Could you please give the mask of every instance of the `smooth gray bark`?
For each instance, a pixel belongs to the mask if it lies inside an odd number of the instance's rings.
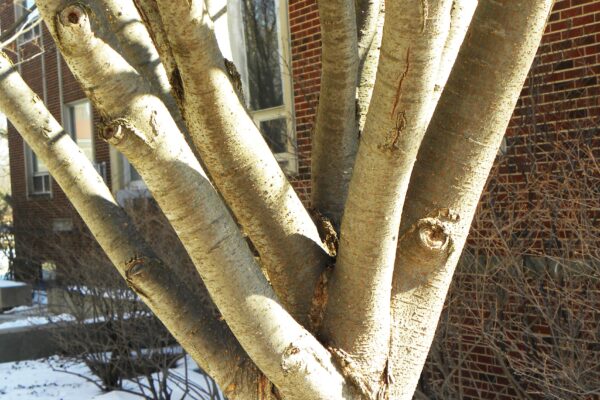
[[[180,73],[182,85],[179,90],[184,116],[194,143],[221,194],[257,250],[273,287],[285,307],[297,321],[306,326],[314,290],[321,272],[330,261],[315,224],[281,169],[264,139],[242,104],[226,70],[212,27],[212,22],[202,6],[202,1],[158,1],[158,6]]]
[[[149,33],[162,62],[169,81],[176,86],[180,83],[180,78],[178,75],[175,59],[172,52],[170,44],[168,42],[165,30],[159,12],[156,0],[132,0]],[[177,100],[177,93],[174,93],[175,99]]]
[[[67,196],[115,267],[132,288],[144,301],[195,360],[224,388],[233,387],[237,389],[231,392],[241,398],[249,398],[246,392],[248,376],[241,375],[239,364],[251,363],[225,324],[215,318],[205,305],[205,298],[200,297],[181,280],[173,269],[162,262],[142,238],[122,208],[117,204],[110,191],[91,163],[71,138],[49,112],[42,101],[26,84],[12,66],[8,58],[0,51],[0,111],[4,112],[36,154],[47,166],[50,172]],[[255,370],[254,381],[260,373]]]
[[[478,201],[541,37],[553,2],[549,0],[480,0],[465,40],[420,149],[404,207],[393,285],[392,304],[393,321],[390,354],[390,372],[398,383],[392,386],[392,399],[411,399],[435,332],[431,327],[436,326],[455,267],[465,242]]]
[[[286,398],[342,399],[352,390],[336,367],[329,352],[285,311],[262,273],[235,222],[206,176],[164,105],[152,92],[142,78],[120,55],[101,38],[106,32],[93,23],[90,9],[78,3],[56,0],[40,1],[38,3],[40,11],[72,71],[107,123],[102,135],[129,159],[144,179],[149,189],[175,230],[193,261],[209,292],[230,328],[244,349],[260,369]]]
[[[390,293],[400,216],[404,195],[420,142],[425,132],[430,114],[431,101],[441,53],[449,29],[451,0],[425,2],[397,1],[386,4],[385,19],[380,60],[371,104],[360,143],[342,223],[338,257],[329,288],[329,294],[322,334],[331,347],[342,349],[358,364],[363,379],[378,387],[387,361],[390,330]]]
[[[379,23],[379,16],[381,12],[384,1],[382,0],[358,0],[356,3],[356,22],[358,41],[358,58],[361,67],[364,63],[367,55],[376,37],[378,31],[377,27]]]
[[[372,95],[379,61],[382,36],[385,17],[385,1],[378,1],[365,0],[360,2],[363,6],[368,6],[368,19],[364,21],[362,30],[359,24],[359,57],[360,63],[357,94],[357,135],[360,137],[364,127],[368,110]],[[372,17],[376,17],[374,26],[365,23]],[[361,36],[360,32],[366,28],[372,29],[372,32],[364,32]],[[368,45],[363,55],[360,49]],[[376,10],[372,9],[376,5],[380,7]],[[366,40],[370,37],[370,41]]]
[[[332,262],[313,223],[239,100],[232,72],[226,69],[203,1],[134,0],[141,18],[129,2],[56,0],[37,0],[40,11],[72,71],[104,120],[103,137],[119,149],[137,168],[184,245],[227,324],[209,318],[188,301],[200,302],[131,230],[119,230],[127,219],[91,166],[34,95],[22,88],[0,59],[0,91],[11,91],[0,103],[51,169],[119,270],[205,370],[209,371],[232,399],[409,399],[413,394],[458,256],[463,246],[476,204],[553,2],[549,0],[481,0],[454,69],[453,64],[477,1],[461,0],[388,1],[383,25],[383,5],[375,0],[320,2],[323,38],[323,86],[315,146],[315,170],[322,170],[328,155],[351,155],[352,132],[363,131],[346,204],[332,196],[344,198],[350,170],[327,165],[340,178],[326,180],[332,189],[317,208],[335,207],[334,224],[344,212],[338,258],[334,269],[323,267]],[[204,160],[200,160],[183,138],[165,77]],[[326,311],[319,341],[306,330],[311,299],[320,317]],[[250,250],[237,221],[259,251],[264,273]],[[220,194],[208,179],[200,163],[205,162]],[[350,113],[358,90],[358,113]],[[166,69],[159,68],[157,52]]]
[[[356,18],[354,7],[354,0],[319,0],[318,5],[321,24],[321,82],[317,115],[312,143],[311,165],[312,191],[312,206],[331,221],[335,228],[339,229],[358,145],[358,135],[356,129],[356,95],[359,66]]]

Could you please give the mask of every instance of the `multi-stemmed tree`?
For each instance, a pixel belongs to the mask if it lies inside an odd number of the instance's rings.
[[[319,1],[322,41],[322,79],[312,152],[313,213],[304,207],[245,109],[235,71],[220,53],[207,9],[215,0],[36,0],[39,11],[71,69],[105,122],[100,135],[124,154],[141,174],[193,261],[220,316],[207,311],[203,294],[178,275],[176,266],[163,263],[141,237],[83,153],[16,72],[7,56],[0,57],[0,108],[44,162],[117,269],[189,353],[214,378],[231,399],[411,399],[422,369],[452,275],[466,238],[478,200],[542,34],[553,0],[386,0],[323,0]],[[260,257],[250,249],[246,235]]]

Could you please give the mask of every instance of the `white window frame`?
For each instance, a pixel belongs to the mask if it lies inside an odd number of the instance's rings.
[[[23,45],[32,41],[40,37],[41,35],[41,24],[37,23],[35,26],[28,28],[17,38],[17,42],[19,46]],[[26,8],[26,2],[29,0],[16,0],[14,4],[15,10],[15,21],[22,17]],[[34,12],[30,14],[30,20],[35,19],[36,14],[38,19],[40,18],[38,9],[34,11]],[[35,5],[35,0],[33,2]]]
[[[48,171],[35,171],[34,164],[37,156],[24,140],[23,142],[25,157],[25,164],[27,196],[29,197],[46,196],[52,196],[52,180]],[[34,179],[41,178],[42,182],[42,190],[38,191],[35,191]]]
[[[248,78],[245,43],[243,28],[243,17],[242,4],[240,0],[228,0],[228,25],[232,57],[240,74],[243,87],[245,91],[246,104],[249,113],[256,125],[260,128],[260,123],[277,119],[285,118],[287,128],[286,151],[274,154],[284,171],[289,174],[293,175],[298,173],[298,156],[294,117],[293,91],[291,69],[291,43],[289,25],[288,0],[273,0],[277,9],[277,20],[280,56],[280,72],[282,83],[283,104],[279,106],[252,111],[249,107]]]

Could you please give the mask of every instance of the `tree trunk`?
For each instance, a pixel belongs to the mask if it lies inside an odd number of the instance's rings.
[[[436,326],[456,264],[462,251],[479,198],[542,35],[552,2],[527,0],[485,1],[481,0],[467,35],[419,152],[404,208],[397,255],[392,296],[392,339],[390,351],[390,372],[397,383],[392,386],[392,399],[411,399],[435,332],[431,327]]]
[[[373,0],[318,2],[322,26],[322,87],[312,154],[314,205],[333,225],[311,219],[244,106],[233,68],[227,68],[217,44],[208,10],[203,0],[95,0],[82,3],[72,0],[36,0],[40,11],[64,58],[103,119],[102,137],[124,154],[141,175],[187,251],[209,294],[192,288],[144,242],[87,159],[0,52],[0,107],[54,176],[119,272],[205,371],[212,375],[230,399],[348,399],[353,400],[410,399],[413,395],[475,208],[551,9],[552,0],[458,0],[386,1]],[[331,242],[340,234],[338,252],[318,234],[323,225]],[[259,252],[259,259],[252,253],[244,233]],[[211,315],[212,300],[223,318]]]

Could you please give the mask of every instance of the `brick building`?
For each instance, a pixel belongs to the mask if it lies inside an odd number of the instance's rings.
[[[557,0],[537,56],[514,114],[472,231],[468,249],[519,249],[519,260],[569,256],[598,259],[600,179],[596,160],[600,159],[598,124],[600,113],[600,0]],[[265,135],[302,199],[308,203],[310,196],[310,137],[316,114],[320,82],[320,29],[316,0],[291,0],[286,1],[264,0],[272,6],[266,14],[242,6],[245,2],[230,0],[228,11],[210,10],[217,17],[216,28],[224,55],[235,62],[241,74],[251,114]],[[26,280],[38,276],[39,267],[47,261],[58,265],[83,256],[92,243],[82,241],[77,234],[82,224],[69,202],[13,128],[9,127],[10,162],[19,272]],[[24,78],[46,103],[51,111],[87,152],[118,199],[144,194],[144,185],[125,159],[93,134],[94,114],[45,28],[41,26],[32,30],[13,48],[21,61],[19,67]],[[458,365],[456,374],[441,380],[449,387],[439,389],[440,361],[431,356],[422,383],[423,389],[448,391],[431,398],[549,398],[537,386],[528,383],[519,388],[520,376],[514,363],[507,365],[489,343],[481,344],[473,327],[488,324],[488,314],[467,318],[468,293],[481,278],[480,271],[459,270],[444,318],[454,322],[444,325],[462,342],[437,341],[453,348],[444,361]],[[13,7],[12,1],[0,0],[0,27],[8,26],[21,14],[20,7],[31,5],[32,0],[24,0]],[[584,208],[573,206],[567,190],[556,183],[564,181],[565,174],[588,182],[588,186],[578,189],[579,201],[586,203]],[[261,23],[276,26],[277,37],[267,36],[252,23],[260,19]],[[276,58],[260,59],[251,43],[257,36],[253,46],[263,46]],[[589,229],[584,239],[577,234],[576,227],[585,224]],[[597,288],[590,301],[599,308]],[[593,344],[594,336],[584,336],[581,340]],[[60,237],[61,247],[57,246],[49,237]],[[486,307],[498,301],[493,295]],[[541,332],[550,328],[538,323]],[[465,345],[471,349],[468,354],[461,350]]]

